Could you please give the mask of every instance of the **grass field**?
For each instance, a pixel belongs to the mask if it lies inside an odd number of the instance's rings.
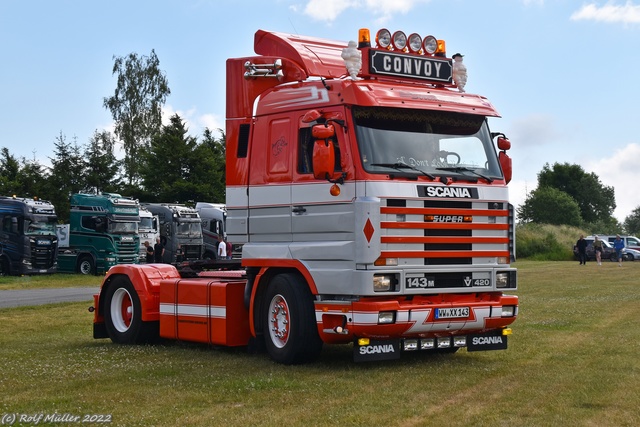
[[[216,349],[205,346],[180,343],[146,346],[121,346],[91,338],[91,314],[87,312],[88,302],[0,310],[0,422],[15,415],[74,416],[109,414],[112,426],[430,426],[640,426],[640,327],[640,262],[581,266],[576,262],[518,262],[520,313],[506,351],[467,353],[464,349],[453,355],[406,354],[400,361],[364,364],[353,363],[350,346],[325,346],[320,361],[304,366],[280,366],[263,354],[247,354],[244,350]],[[35,425],[28,421],[18,425]]]

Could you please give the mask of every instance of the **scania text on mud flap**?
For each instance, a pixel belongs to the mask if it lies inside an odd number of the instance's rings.
[[[255,56],[227,59],[226,138],[226,231],[229,241],[241,246],[241,269],[212,271],[187,270],[160,264],[117,266],[110,269],[94,302],[94,337],[109,337],[115,342],[134,343],[159,337],[229,346],[263,345],[271,358],[282,364],[302,363],[317,359],[324,344],[351,344],[356,361],[396,359],[408,351],[445,352],[504,349],[518,312],[518,297],[506,293],[516,291],[514,208],[508,201],[508,186],[511,176],[510,142],[503,134],[490,132],[488,119],[500,115],[485,97],[463,91],[468,78],[446,53],[444,40],[382,29],[372,42],[369,31],[362,29],[356,42],[344,42],[259,30],[254,39]]]

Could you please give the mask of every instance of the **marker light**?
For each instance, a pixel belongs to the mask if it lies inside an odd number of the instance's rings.
[[[445,57],[446,55],[446,44],[444,40],[437,40],[437,44],[438,46],[437,50],[435,54],[436,56],[440,56]]]
[[[437,39],[433,36],[429,35],[430,36],[425,37],[422,44],[424,50],[426,54],[432,55],[436,52],[438,45]]]
[[[407,42],[407,38],[405,33],[401,31],[395,31],[392,37],[392,44],[395,50],[403,50],[406,48]]]
[[[420,35],[416,33],[411,33],[413,34],[409,35],[408,41],[408,45],[409,49],[412,53],[419,53],[422,48],[422,39]]]
[[[391,33],[386,29],[382,29],[377,32],[376,37],[376,43],[378,47],[382,48],[387,49],[390,47],[391,43]]]
[[[371,46],[370,41],[370,34],[369,29],[365,28],[363,28],[359,30],[358,39],[358,48],[370,47]]]

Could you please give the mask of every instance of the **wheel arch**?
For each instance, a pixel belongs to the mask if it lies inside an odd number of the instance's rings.
[[[98,308],[99,315],[103,316],[105,308],[105,295],[108,289],[116,279],[124,278],[131,283],[140,300],[142,317],[142,320],[146,322],[159,320],[159,309],[160,281],[166,279],[177,279],[181,277],[174,266],[167,264],[120,264],[110,268],[101,285]]]
[[[281,266],[262,267],[256,275],[252,287],[250,305],[249,309],[251,334],[256,337],[262,332],[262,319],[260,315],[265,303],[264,295],[271,280],[277,275],[287,273],[297,275],[309,288],[313,296],[317,295],[317,289],[313,280],[307,269],[298,261],[291,265]]]

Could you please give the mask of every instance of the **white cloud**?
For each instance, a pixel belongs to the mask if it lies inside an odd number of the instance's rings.
[[[304,13],[316,20],[330,22],[334,21],[337,17],[347,9],[351,7],[355,7],[360,3],[356,0],[310,0],[304,9]]]
[[[372,14],[377,17],[376,22],[381,23],[387,21],[397,14],[404,14],[408,13],[418,5],[422,3],[426,3],[431,0],[326,0],[309,0],[304,8],[304,14],[309,16],[318,21],[333,22],[343,13],[349,9],[359,9],[364,12]]]
[[[166,104],[162,111],[162,121],[163,125],[168,125],[170,122],[170,117],[177,113],[185,123],[189,135],[197,138],[201,137],[205,128],[209,128],[215,136],[218,136],[217,129],[224,129],[224,119],[214,114],[199,114],[196,108],[192,108],[188,110],[175,110],[171,105]]]
[[[613,153],[611,157],[595,160],[584,164],[585,171],[595,173],[599,178],[602,184],[613,187],[615,191],[616,208],[613,215],[621,222],[636,208],[640,205],[640,194],[637,190],[637,184],[640,180],[640,169],[638,166],[638,159],[640,159],[640,144],[636,143],[631,143]]]
[[[611,23],[622,23],[629,24],[640,23],[640,5],[635,5],[632,1],[628,1],[623,5],[617,5],[613,2],[609,2],[603,6],[600,7],[593,3],[582,6],[582,8],[572,14],[570,18],[572,20],[588,20]]]

